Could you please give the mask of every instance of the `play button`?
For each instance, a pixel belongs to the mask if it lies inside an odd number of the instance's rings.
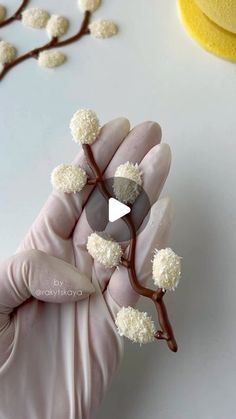
[[[92,231],[97,232],[105,232],[117,241],[121,243],[130,239],[130,231],[123,217],[128,214],[131,218],[135,227],[136,234],[139,234],[145,227],[148,221],[150,210],[150,204],[149,199],[144,189],[140,186],[139,194],[134,203],[127,205],[118,200],[114,192],[114,181],[117,185],[117,180],[119,180],[119,188],[130,191],[133,188],[137,188],[137,185],[133,181],[123,178],[114,178],[109,178],[104,180],[104,184],[108,192],[109,198],[106,198],[98,186],[94,188],[93,192],[90,195],[85,207],[85,210],[87,221]]]
[[[131,211],[130,207],[120,202],[116,199],[115,198],[111,198],[109,199],[108,208],[108,218],[110,222],[114,222],[127,214],[131,212]]]

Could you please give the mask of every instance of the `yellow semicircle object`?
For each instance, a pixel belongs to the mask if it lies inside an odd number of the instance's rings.
[[[207,17],[197,5],[195,0],[178,0],[178,5],[182,22],[187,31],[191,34],[192,37],[208,51],[220,57],[236,63],[236,34],[228,31],[219,26]]]

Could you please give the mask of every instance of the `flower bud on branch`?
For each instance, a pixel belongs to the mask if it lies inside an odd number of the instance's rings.
[[[38,65],[44,68],[52,68],[57,67],[63,64],[66,60],[66,55],[61,52],[54,50],[50,50],[48,51],[44,51],[40,52],[38,58]]]
[[[100,6],[101,0],[79,0],[79,6],[82,12],[87,12],[85,11],[93,12]]]
[[[124,336],[132,341],[136,343],[145,344],[149,343],[154,341],[155,327],[154,323],[151,318],[147,314],[146,312],[141,312],[138,310],[131,307],[122,307],[117,314],[116,318],[115,323],[118,329],[119,336]]]
[[[46,10],[35,7],[36,8],[30,8],[26,10],[22,13],[22,22],[24,26],[36,29],[41,29],[45,27],[49,19],[49,14]]]
[[[54,169],[51,175],[51,182],[54,188],[60,192],[69,193],[73,193],[80,192],[86,184],[87,180],[87,175],[85,171],[81,168],[75,165],[71,165],[61,164]]]
[[[181,258],[173,252],[173,250],[169,248],[165,248],[167,249],[156,250],[153,261],[153,276],[154,284],[160,288],[164,290],[174,290],[178,285],[181,274]]]
[[[130,203],[128,204],[133,204],[141,191],[142,180],[141,173],[139,169],[138,164],[134,164],[129,162],[126,162],[118,167],[115,172],[113,186],[113,190],[116,198],[120,201],[125,204]]]
[[[67,18],[63,16],[56,15],[52,15],[48,21],[46,27],[47,32],[50,39],[56,37],[60,37],[66,33],[68,29],[69,25],[69,22]]]
[[[112,21],[107,19],[99,19],[89,24],[89,28],[91,35],[97,38],[103,39],[111,37],[117,34],[118,30],[118,28],[116,24]]]
[[[87,249],[89,253],[95,260],[99,262],[103,265],[108,268],[112,268],[118,266],[120,263],[122,255],[122,251],[121,247],[118,243],[114,241],[112,237],[103,232],[95,233],[97,232],[91,234],[88,238],[87,245]]]
[[[4,41],[0,41],[0,62],[2,65],[10,63],[15,59],[16,55],[16,49],[13,45],[9,43]]]
[[[74,114],[71,120],[70,124],[70,128],[73,139],[76,143],[87,144],[92,144],[96,139],[99,133],[100,129],[99,121],[94,111],[87,109],[81,109]]]

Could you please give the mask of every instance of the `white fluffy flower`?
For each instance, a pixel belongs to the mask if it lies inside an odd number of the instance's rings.
[[[1,22],[5,19],[6,15],[6,10],[5,5],[4,7],[1,3],[0,6],[0,22]]]
[[[94,21],[89,25],[89,27],[90,33],[96,38],[100,38],[102,39],[111,37],[117,34],[118,30],[118,28],[116,24],[112,21],[107,19],[98,19]]]
[[[73,116],[70,123],[70,129],[72,134],[73,140],[77,143],[88,144],[92,144],[96,139],[99,133],[100,129],[99,121],[95,112],[89,109],[81,109],[76,112]]]
[[[117,314],[116,318],[115,323],[118,329],[119,336],[124,336],[136,343],[145,344],[154,341],[155,327],[153,320],[148,316],[146,312],[141,312],[138,310],[131,307],[122,307]]]
[[[181,274],[181,258],[175,254],[173,250],[169,248],[165,248],[167,249],[156,250],[153,261],[153,265],[152,270],[153,274],[153,278],[155,285],[164,290],[174,290],[178,285]]]
[[[49,14],[46,10],[35,7],[34,8],[30,8],[23,11],[22,16],[22,22],[25,26],[38,29],[45,27],[49,18]]]
[[[105,233],[98,232],[100,233],[93,232],[88,238],[87,245],[87,249],[90,255],[97,261],[104,265],[105,267],[110,268],[118,266],[120,262],[122,254],[122,250],[120,244],[114,241],[112,237],[111,237]]]
[[[133,204],[136,199],[141,191],[142,180],[141,173],[139,169],[138,164],[134,164],[130,162],[126,162],[117,168],[114,177],[113,186],[113,190],[115,195],[118,200],[124,203],[128,203]]]
[[[80,9],[84,12],[88,11],[93,12],[100,6],[101,0],[79,0],[79,5]]]
[[[66,58],[65,54],[64,54],[61,52],[54,50],[48,50],[40,52],[38,59],[38,63],[41,67],[48,68],[52,68],[57,67],[61,65],[65,62]]]
[[[63,35],[67,32],[69,26],[69,22],[67,18],[63,16],[56,15],[52,15],[48,21],[46,27],[46,28],[49,38],[58,37],[62,36]]]
[[[16,49],[13,45],[9,43],[4,41],[0,41],[0,64],[4,64],[3,65],[11,62],[15,59],[16,55]]]
[[[61,164],[54,169],[51,175],[51,182],[54,188],[60,192],[69,193],[75,193],[81,191],[84,186],[86,185],[87,181],[87,175],[85,171],[81,168],[77,166],[73,165]]]

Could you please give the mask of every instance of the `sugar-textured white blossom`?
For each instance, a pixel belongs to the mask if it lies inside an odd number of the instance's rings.
[[[81,191],[87,182],[87,175],[85,171],[80,167],[74,165],[62,164],[55,168],[52,172],[51,177],[51,182],[55,190],[66,193],[75,193]]]
[[[4,41],[0,41],[0,64],[2,64],[3,65],[11,62],[15,59],[16,55],[16,49],[13,45],[9,43]]]
[[[133,204],[141,191],[142,179],[141,173],[139,169],[138,164],[134,164],[129,161],[123,164],[122,164],[116,169],[113,182],[113,190],[115,195],[118,200],[126,204],[126,203]]]
[[[66,60],[66,55],[61,52],[54,50],[46,50],[41,52],[40,53],[38,59],[38,63],[41,67],[48,68],[52,68],[57,67],[63,64]]]
[[[129,339],[136,343],[145,344],[154,341],[155,328],[154,321],[153,323],[151,316],[150,318],[146,312],[141,312],[138,310],[131,307],[122,307],[118,312],[116,318],[115,323],[117,327],[119,335],[124,336]]]
[[[0,4],[0,22],[1,22],[5,19],[6,15],[6,9],[4,5]]]
[[[58,15],[52,15],[48,21],[46,27],[46,28],[49,38],[58,37],[59,37],[63,35],[67,32],[69,25],[69,21],[66,17]]]
[[[111,37],[117,34],[118,30],[118,28],[116,24],[112,21],[107,19],[98,19],[94,21],[89,25],[90,34],[96,38],[100,38],[103,39]]]
[[[33,28],[40,29],[45,27],[49,19],[49,13],[45,10],[37,7],[33,7],[33,8],[26,9],[22,14],[22,22],[25,26]]]
[[[73,139],[76,143],[87,144],[92,144],[96,139],[98,135],[100,130],[100,126],[98,118],[96,114],[93,110],[87,109],[81,109],[74,113],[71,120],[70,124],[70,128],[72,135]]]
[[[86,12],[86,11],[93,12],[100,6],[101,0],[79,0],[79,6],[81,10],[81,11]]]
[[[160,288],[164,290],[174,290],[178,285],[181,274],[181,258],[170,248],[165,248],[167,249],[156,250],[153,260],[152,270],[154,283],[156,285]]]
[[[110,268],[118,266],[120,262],[122,254],[122,250],[120,244],[114,241],[112,237],[103,232],[93,232],[88,238],[87,245],[87,249],[90,255],[97,261],[104,265],[105,267]]]

